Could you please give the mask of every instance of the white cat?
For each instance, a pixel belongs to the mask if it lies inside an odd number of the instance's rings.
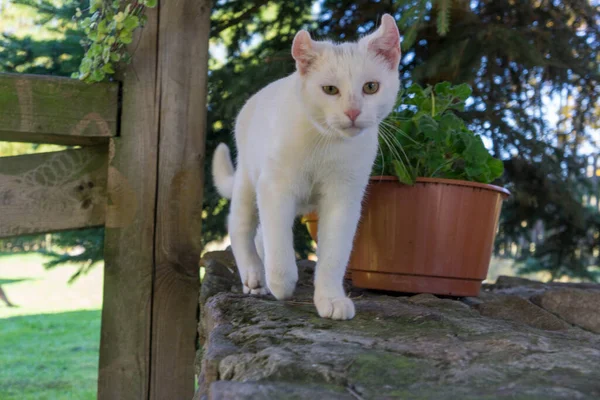
[[[292,55],[296,62],[296,72],[267,86],[251,97],[241,110],[236,121],[235,136],[238,151],[237,168],[235,172],[226,144],[219,144],[213,158],[214,182],[220,194],[232,199],[228,225],[232,248],[239,270],[245,293],[264,294],[269,290],[279,300],[292,297],[298,277],[291,227],[296,216],[315,210],[319,214],[318,261],[316,268],[314,302],[321,318],[350,319],[355,315],[354,303],[344,294],[343,279],[360,213],[361,203],[378,147],[378,125],[392,110],[399,88],[400,37],[394,18],[386,13],[378,30],[355,43],[336,44],[312,40],[308,32],[303,30],[296,34],[292,47]]]

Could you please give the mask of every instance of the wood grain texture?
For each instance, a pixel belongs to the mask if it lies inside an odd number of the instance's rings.
[[[0,158],[0,238],[6,237],[96,226],[102,226],[105,221],[107,171],[107,145],[101,145],[92,147],[54,152]]]
[[[86,137],[80,144],[89,144],[92,140],[103,141],[117,134],[119,95],[119,86],[114,83],[102,83],[91,85],[68,78],[12,74],[0,74],[0,140],[70,144],[79,144],[76,137]]]
[[[201,233],[206,112],[206,85],[208,62],[208,47],[210,12],[211,8],[210,1],[183,0],[178,2],[162,2],[160,9],[159,53],[160,115],[160,137],[156,240],[155,244],[156,270],[153,293],[152,357],[150,399],[192,399],[194,392],[194,362],[196,346],[197,316],[199,289],[199,262],[201,247]]]
[[[147,9],[148,22],[131,45],[135,52],[132,62],[125,72],[123,87],[123,105],[120,137],[111,139],[109,146],[108,196],[105,239],[105,268],[99,369],[98,400],[147,400],[149,396],[152,288],[154,257],[154,244],[158,135],[158,118],[156,76],[156,57],[158,18],[156,9]]]

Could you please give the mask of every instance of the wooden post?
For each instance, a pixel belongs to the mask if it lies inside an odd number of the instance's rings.
[[[103,306],[98,398],[102,400],[155,399],[191,399],[194,391],[194,361],[199,283],[198,270],[202,200],[207,69],[210,1],[183,0],[179,2],[161,2],[157,8],[147,12],[148,20],[137,41],[133,42],[134,56],[123,83],[123,105],[120,137],[112,139],[109,146],[108,203],[106,216],[104,308]]]

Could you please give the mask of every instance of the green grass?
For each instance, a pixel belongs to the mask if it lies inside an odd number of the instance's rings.
[[[76,267],[63,266],[47,271],[43,268],[44,257],[38,254],[0,255],[0,284],[8,297],[17,307],[10,308],[0,300],[0,400],[72,400],[96,398],[103,271],[102,265],[95,267],[93,271],[70,285],[66,283]]]

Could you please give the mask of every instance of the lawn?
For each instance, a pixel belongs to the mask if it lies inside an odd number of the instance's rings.
[[[76,267],[62,266],[49,271],[43,268],[44,257],[38,254],[0,255],[0,283],[10,301],[17,306],[12,308],[0,301],[0,399],[5,400],[75,400],[96,398],[103,270],[100,264],[89,274],[82,277],[72,284],[66,283]]]

